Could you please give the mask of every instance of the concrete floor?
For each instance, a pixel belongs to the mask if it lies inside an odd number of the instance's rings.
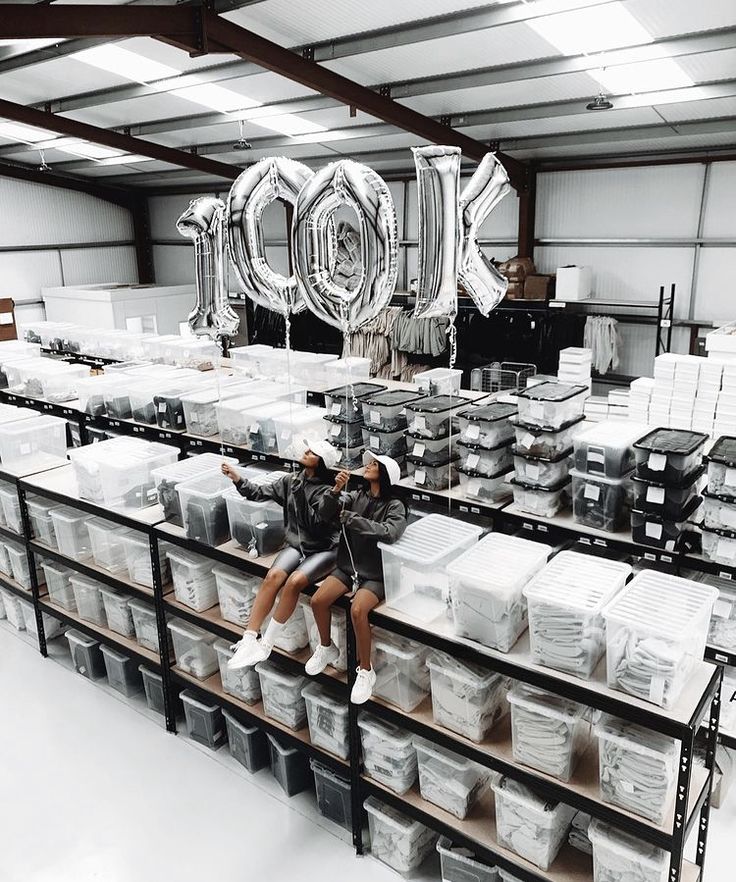
[[[134,710],[108,688],[88,682],[61,663],[43,660],[24,635],[18,635],[5,621],[0,622],[0,693],[5,711],[0,736],[0,879],[4,882],[147,882],[156,878],[188,882],[275,880],[388,882],[399,877],[369,857],[356,859],[347,836],[318,817],[313,796],[303,794],[288,801],[266,771],[250,777],[222,749],[215,755],[180,736],[166,735],[159,720],[139,702]],[[736,830],[736,791],[725,808],[713,814],[705,882],[725,882],[733,876],[727,871],[731,854],[729,838]],[[439,879],[438,866],[429,864],[421,879]]]

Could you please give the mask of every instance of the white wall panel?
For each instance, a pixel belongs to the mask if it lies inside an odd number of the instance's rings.
[[[699,320],[732,321],[736,319],[736,297],[734,293],[733,280],[736,276],[736,248],[725,248],[716,247],[701,249],[695,299],[694,317]]]
[[[134,283],[138,281],[135,248],[131,246],[73,249],[60,251],[65,285],[74,285],[104,283]]]
[[[711,166],[707,191],[703,233],[704,237],[712,237],[736,239],[736,212],[734,208],[736,204],[736,162],[715,163]]]
[[[58,251],[40,251],[36,252],[0,252],[0,288],[3,297],[10,297],[17,303],[40,300],[40,288],[47,286],[58,286],[63,284],[63,280],[60,256]]]
[[[170,245],[153,245],[153,253],[156,283],[163,285],[190,284],[194,282],[194,267],[192,251],[191,247]]]

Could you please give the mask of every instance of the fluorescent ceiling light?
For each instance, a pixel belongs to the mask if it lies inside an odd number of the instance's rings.
[[[0,124],[0,136],[16,141],[20,141],[32,144],[39,142],[43,142],[54,135],[50,131],[38,128],[10,122],[4,122]]]
[[[545,16],[527,21],[527,25],[565,55],[588,54],[629,46],[644,44],[653,42],[653,37],[649,33],[619,1],[608,4]]]
[[[286,135],[291,136],[301,134],[307,134],[326,131],[325,127],[304,119],[294,114],[282,114],[266,117],[253,119],[252,122],[256,125]]]
[[[112,166],[134,164],[144,162],[154,161],[152,158],[133,154],[125,154],[117,156],[111,157],[105,159],[101,159],[97,164],[101,166]]]
[[[352,133],[341,130],[328,130],[324,131],[304,134],[299,136],[300,143],[323,143],[335,141],[347,140],[356,136]]]
[[[58,145],[54,148],[68,154],[85,158],[98,160],[121,156],[122,151],[117,150],[94,144],[80,141],[74,144],[65,145],[60,147]]]
[[[238,94],[230,90],[214,84],[207,83],[188,87],[181,89],[174,89],[170,93],[183,99],[223,113],[259,106],[260,102]]]
[[[640,93],[661,90],[682,88],[694,85],[693,81],[675,61],[668,58],[591,70],[589,72],[608,92],[615,94]]]
[[[100,46],[85,49],[70,56],[76,60],[136,82],[145,83],[179,75],[181,71],[164,64],[154,61],[115,44],[105,44]]]

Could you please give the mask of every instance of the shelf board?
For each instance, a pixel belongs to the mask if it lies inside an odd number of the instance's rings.
[[[25,541],[24,535],[19,534],[10,528],[6,526],[0,526],[0,537],[6,539],[20,543],[24,543]]]
[[[485,513],[491,515],[508,505],[512,497],[512,489],[508,484],[508,495],[497,502],[488,502],[465,496],[461,493],[459,484],[454,485],[453,487],[438,491],[428,490],[415,484],[413,478],[407,477],[400,480],[398,486],[413,497],[417,501],[429,502],[439,506],[443,505],[452,510],[481,514]]]
[[[16,484],[18,480],[37,475],[47,475],[56,470],[65,468],[68,464],[68,460],[63,461],[58,458],[51,458],[51,461],[44,462],[33,455],[24,459],[22,463],[14,464],[4,464],[0,465],[0,479],[8,481]]]

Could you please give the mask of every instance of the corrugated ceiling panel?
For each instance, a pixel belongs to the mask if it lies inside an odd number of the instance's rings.
[[[692,32],[736,26],[736,5],[730,0],[700,0],[696,3],[691,0],[627,0],[625,6],[649,32],[656,38]]]
[[[712,148],[732,146],[736,137],[736,128],[731,133],[676,135],[655,138],[649,137],[624,141],[602,141],[596,144],[559,144],[552,147],[539,147],[531,149],[518,148],[512,151],[513,155],[519,158],[568,157],[590,155],[636,153],[649,153],[664,150],[682,150],[699,149],[706,150]]]
[[[736,162],[722,162],[713,164],[710,170],[706,202],[706,209],[704,221],[703,235],[707,237],[736,238],[736,221],[734,217],[734,207],[736,203]],[[732,309],[733,311],[733,299],[731,289],[729,288]]]
[[[120,41],[119,45],[127,50],[138,53],[148,59],[170,66],[183,72],[194,71],[217,64],[237,60],[239,56],[223,54],[212,55],[208,54],[192,57],[184,50],[152,38],[142,37],[138,37]]]
[[[87,91],[127,84],[129,80],[114,74],[94,68],[69,56],[27,66],[16,72],[0,74],[0,93],[4,99],[26,103],[34,103]]]
[[[61,251],[61,256],[65,285],[77,285],[81,284],[134,282],[138,281],[135,247],[117,247],[113,248],[80,249]]]
[[[736,68],[736,48],[678,57],[676,62],[696,83],[719,80],[733,79]]]
[[[672,122],[688,120],[705,119],[719,117],[736,116],[736,94],[735,96],[698,101],[693,101],[657,106],[658,113],[667,120]]]
[[[736,276],[736,248],[705,248],[701,250],[696,292],[695,315],[699,320],[711,320],[734,321],[734,299],[732,285],[727,282]]]
[[[460,128],[462,132],[480,140],[500,139],[579,131],[587,129],[600,129],[649,124],[662,124],[662,119],[654,110],[648,107],[628,109],[604,114],[586,112],[581,100],[581,113],[568,116],[490,124]]]

